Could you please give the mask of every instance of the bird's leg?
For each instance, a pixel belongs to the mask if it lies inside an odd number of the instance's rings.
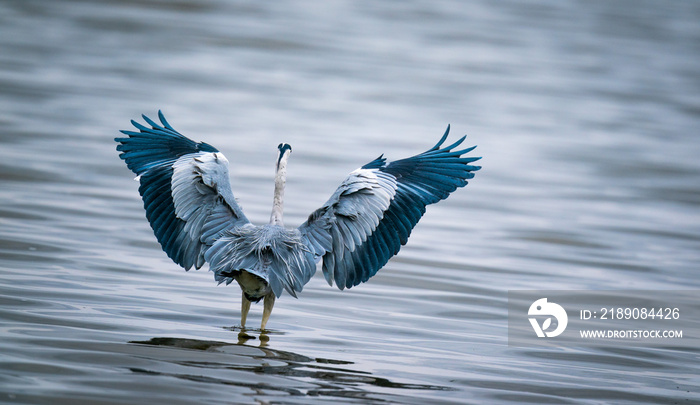
[[[276,298],[274,293],[271,292],[264,296],[264,307],[261,325],[261,330],[264,330],[267,322],[271,314]]]
[[[246,298],[245,293],[242,293],[241,315],[241,328],[245,328],[246,318],[247,320],[247,315],[250,309],[251,303],[251,301],[250,301]]]

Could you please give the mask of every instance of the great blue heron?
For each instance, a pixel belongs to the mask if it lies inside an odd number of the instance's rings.
[[[283,199],[288,159],[292,149],[286,142],[278,146],[273,206],[269,224],[258,226],[251,224],[236,201],[230,187],[228,161],[215,147],[203,142],[197,143],[177,132],[159,111],[160,125],[143,115],[149,127],[130,121],[139,131],[120,131],[129,137],[115,138],[120,156],[137,176],[147,218],[165,253],[187,271],[193,266],[198,269],[208,262],[217,282],[229,284],[236,279],[242,290],[241,328],[245,325],[251,302],[265,301],[260,329],[264,330],[275,301],[285,291],[295,297],[314,274],[319,260],[323,261],[322,270],[327,282],[343,290],[367,281],[395,255],[406,242],[413,228],[425,212],[426,206],[444,199],[459,187],[464,187],[480,166],[469,165],[479,157],[461,157],[475,147],[453,151],[466,137],[442,149],[449,132],[449,126],[438,143],[427,151],[412,157],[387,163],[383,155],[350,173],[327,202],[295,230],[283,227]]]

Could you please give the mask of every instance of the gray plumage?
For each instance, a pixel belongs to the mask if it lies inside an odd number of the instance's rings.
[[[219,282],[231,283],[239,274],[242,269],[265,281],[268,287],[262,291],[243,291],[249,301],[258,301],[271,291],[278,298],[284,289],[295,298],[316,271],[316,264],[314,254],[303,241],[299,230],[289,229],[276,225],[255,226],[251,224],[246,225],[227,231],[217,239],[205,255],[205,260],[210,263],[210,268],[215,274],[215,279]]]
[[[368,280],[406,243],[413,228],[425,212],[426,206],[444,199],[457,188],[463,187],[480,167],[469,164],[480,158],[462,156],[474,148],[452,151],[463,142],[465,137],[442,149],[450,127],[434,147],[418,155],[389,163],[382,156],[351,172],[324,205],[312,213],[298,229],[285,229],[282,218],[286,168],[291,149],[286,143],[278,146],[273,207],[269,224],[261,226],[251,224],[236,201],[230,186],[228,160],[216,148],[203,142],[197,143],[178,133],[159,111],[160,125],[143,115],[150,128],[132,121],[138,131],[120,131],[129,137],[116,138],[121,157],[137,176],[147,218],[159,242],[170,258],[185,269],[201,268],[207,261],[218,282],[229,284],[235,279],[243,291],[241,321],[244,327],[250,303],[265,299],[261,328],[264,329],[275,301],[285,291],[295,297],[315,273],[317,263],[321,261],[324,275],[328,283],[341,289],[350,288]]]

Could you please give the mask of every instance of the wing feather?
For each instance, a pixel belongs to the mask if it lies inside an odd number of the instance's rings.
[[[216,148],[203,142],[197,143],[177,132],[159,111],[160,125],[144,115],[143,119],[151,128],[132,120],[132,124],[138,131],[120,131],[128,137],[115,138],[120,156],[137,176],[140,182],[139,191],[143,200],[147,218],[162,248],[171,259],[188,270],[193,266],[199,269],[204,263],[204,253],[224,231],[249,223],[231,192],[227,160]]]
[[[450,145],[443,147],[450,130],[449,125],[444,134],[435,146],[416,156],[388,163],[383,155],[350,174],[326,203],[311,214],[306,222],[299,227],[302,237],[316,256],[322,258],[324,276],[331,286],[334,282],[339,289],[350,288],[368,280],[395,255],[407,241],[412,230],[426,211],[426,206],[447,198],[455,190],[466,185],[480,167],[469,164],[481,159],[477,157],[462,157],[476,147],[452,151],[463,143],[466,137],[462,137]]]

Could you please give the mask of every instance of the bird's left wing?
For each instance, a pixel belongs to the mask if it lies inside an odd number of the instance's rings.
[[[465,137],[446,147],[441,148],[449,133],[449,125],[441,140],[432,148],[421,154],[387,164],[385,158],[380,157],[352,172],[323,206],[311,214],[306,222],[299,227],[304,242],[316,255],[317,259],[323,258],[323,274],[330,285],[335,283],[339,289],[350,288],[368,280],[395,255],[407,241],[411,231],[425,212],[426,206],[442,200],[459,187],[463,187],[480,167],[471,165],[479,157],[461,157],[475,148],[452,151],[464,141]]]
[[[173,128],[159,110],[160,125],[144,115],[143,119],[147,122],[150,128],[132,120],[132,124],[140,131],[120,131],[129,137],[115,138],[120,156],[137,176],[140,183],[139,191],[143,200],[147,218],[162,248],[172,260],[187,270],[194,266],[198,269],[204,264],[204,253],[222,232],[249,223],[232,194],[229,177],[228,161],[222,153],[212,146],[203,142],[197,143],[182,135]]]

